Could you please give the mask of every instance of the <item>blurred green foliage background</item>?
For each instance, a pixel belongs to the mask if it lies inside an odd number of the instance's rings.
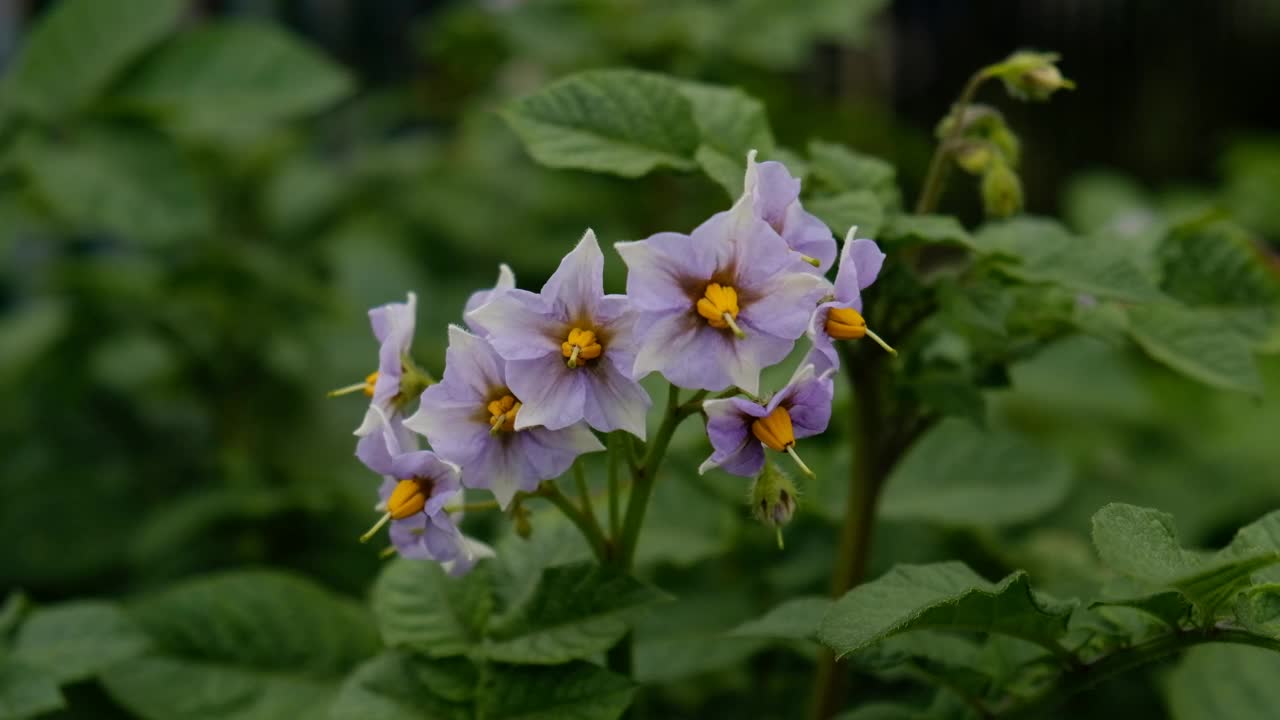
[[[723,189],[701,176],[662,174],[632,181],[537,167],[494,110],[571,70],[626,65],[743,87],[765,102],[780,145],[801,148],[811,138],[831,139],[896,163],[906,198],[913,197],[932,146],[932,127],[971,69],[1029,43],[1060,51],[1079,91],[1010,115],[1024,135],[1029,207],[1085,231],[1105,227],[1138,239],[1207,209],[1240,222],[1263,253],[1280,241],[1280,141],[1251,100],[1194,107],[1192,130],[1179,129],[1195,89],[1230,71],[1239,94],[1251,88],[1248,68],[1207,64],[1158,77],[1167,95],[1140,92],[1154,70],[1136,53],[1129,68],[1087,58],[1090,24],[1063,31],[1028,8],[1063,4],[1025,3],[1003,15],[984,5],[859,0],[680,2],[673,0],[500,0],[442,3],[104,2],[92,33],[57,26],[58,3],[9,3],[3,10],[5,62],[0,94],[0,542],[0,593],[19,588],[39,602],[82,596],[127,596],[211,569],[266,565],[294,569],[346,594],[363,595],[382,562],[355,539],[370,521],[375,481],[352,457],[360,400],[326,400],[325,390],[361,380],[375,362],[365,309],[419,292],[418,359],[439,371],[448,323],[457,321],[468,292],[492,284],[500,261],[512,265],[523,288],[537,288],[588,225],[607,243],[690,227],[727,203]],[[1100,574],[1088,541],[1088,517],[1106,501],[1122,500],[1172,511],[1190,543],[1210,544],[1280,503],[1275,437],[1280,424],[1280,361],[1262,357],[1265,397],[1224,394],[1175,376],[1128,349],[1075,337],[1013,367],[1008,387],[985,392],[988,422],[1018,430],[1036,452],[1060,454],[1067,472],[1044,517],[989,527],[938,526],[913,501],[929,484],[889,493],[872,574],[896,562],[961,558],[992,575],[1026,566],[1042,588],[1068,596]],[[707,653],[698,638],[756,615],[789,594],[824,591],[849,450],[833,435],[813,454],[819,473],[783,555],[740,505],[744,488],[693,475],[705,442],[688,427],[667,467],[681,480],[662,483],[642,549],[648,571],[682,600],[638,639],[640,679],[670,682],[649,702],[700,718],[698,708],[759,708],[755,687],[779,717],[804,665],[751,641],[723,642]],[[1249,31],[1270,37],[1273,68],[1280,22],[1264,3],[1228,3]],[[1081,702],[1116,709],[1153,702],[1154,689],[1142,685]],[[944,207],[977,218],[971,188],[953,187]],[[1149,135],[1167,139],[1155,153],[1115,153],[1117,146],[1148,145]],[[1122,113],[1112,100],[1122,91],[1150,105]],[[947,477],[1007,473],[1009,469],[957,466]],[[1193,9],[1164,38],[1195,31]],[[556,530],[535,524],[535,542],[555,542]],[[610,257],[609,284],[621,289],[621,263]],[[752,587],[750,595],[721,590],[729,579]],[[44,32],[41,56],[21,51]],[[927,44],[933,64],[910,55]]]

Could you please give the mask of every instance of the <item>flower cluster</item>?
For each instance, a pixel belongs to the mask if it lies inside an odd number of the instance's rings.
[[[836,261],[837,245],[826,225],[804,209],[799,199],[801,184],[780,162],[757,162],[753,151],[748,157],[743,194],[731,208],[712,216],[688,234],[668,232],[614,245],[628,270],[625,296],[604,293],[604,254],[590,229],[537,293],[517,288],[514,274],[504,264],[494,288],[475,293],[467,302],[460,326],[450,326],[444,371],[438,383],[411,361],[416,297],[370,310],[370,320],[380,347],[377,373],[339,392],[363,390],[372,401],[358,430],[357,457],[382,478],[377,508],[382,514],[365,540],[389,523],[392,548],[404,557],[433,559],[458,574],[492,551],[459,532],[463,488],[488,490],[500,508],[519,510],[519,497],[538,494],[584,455],[606,449],[597,435],[622,431],[643,442],[651,399],[639,380],[656,372],[675,387],[721,394],[701,404],[713,452],[700,471],[715,467],[757,480],[752,509],[769,525],[784,525],[795,509],[796,491],[766,460],[766,449],[789,455],[806,474],[812,474],[796,452],[796,440],[824,432],[829,421],[838,359],[833,342],[872,336],[861,315],[861,292],[875,280],[884,258],[873,241],[847,235],[834,285],[824,275]],[[783,390],[759,400],[761,371],[784,360],[806,333],[813,348]],[[417,448],[420,435],[432,450]]]

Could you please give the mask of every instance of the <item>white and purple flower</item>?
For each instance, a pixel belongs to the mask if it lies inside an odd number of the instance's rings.
[[[541,481],[562,475],[579,455],[605,449],[584,422],[555,430],[544,427],[518,427],[519,416],[524,412],[523,397],[516,395],[509,384],[507,362],[498,354],[488,340],[451,325],[443,380],[424,391],[418,411],[403,424],[425,436],[438,455],[463,467],[462,481],[467,487],[490,489],[504,509],[509,506],[517,491],[533,492]]]
[[[390,303],[371,309],[368,313],[373,332],[380,345],[378,369],[367,377],[364,382],[331,392],[330,397],[360,390],[372,399],[361,425],[354,431],[357,436],[368,436],[383,427],[383,418],[400,418],[404,406],[419,394],[429,381],[414,365],[409,355],[414,335],[416,320],[416,294],[409,292],[405,303]]]
[[[514,424],[517,431],[539,425],[555,431],[585,420],[592,428],[605,432],[621,429],[643,439],[650,397],[631,375],[635,359],[634,314],[626,295],[605,295],[603,288],[604,259],[594,233],[589,229],[572,252],[565,256],[540,293],[514,289],[505,291],[466,315],[469,323],[487,329],[492,346],[506,361],[506,379],[512,392],[523,404]]]
[[[861,292],[876,280],[886,256],[871,239],[854,239],[857,228],[853,227],[849,231],[840,255],[840,262],[834,286],[834,299],[818,306],[811,318],[806,333],[814,346],[804,362],[814,364],[819,373],[840,366],[840,359],[834,345],[835,340],[857,339],[867,335],[891,353],[897,353],[867,327],[861,312],[863,308]]]
[[[813,365],[803,365],[784,388],[763,404],[742,397],[708,400],[702,405],[708,419],[706,427],[714,452],[699,468],[700,474],[717,467],[733,474],[751,478],[761,472],[765,464],[765,448],[789,454],[806,474],[813,475],[795,451],[796,440],[822,433],[829,424],[834,393],[833,370],[817,373]]]
[[[756,151],[752,150],[748,155],[743,194],[749,198],[756,216],[767,222],[799,257],[808,271],[824,275],[835,261],[837,250],[836,243],[827,224],[804,209],[799,199],[801,184],[800,179],[793,177],[783,163],[775,161],[755,162]]]
[[[755,216],[745,195],[730,211],[717,214],[687,235],[667,231],[637,242],[619,243],[615,246],[628,267],[627,295],[637,312],[636,335],[640,340],[633,372],[636,379],[656,370],[679,387],[719,391],[736,386],[753,395],[758,390],[760,370],[786,358],[803,332],[815,305],[831,288],[823,277],[799,270],[792,250],[766,222]]]

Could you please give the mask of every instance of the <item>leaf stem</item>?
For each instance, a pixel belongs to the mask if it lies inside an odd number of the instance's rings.
[[[608,556],[608,543],[593,515],[580,509],[567,497],[558,488],[553,481],[543,482],[536,494],[547,499],[561,511],[579,530],[590,545],[598,561],[605,562]]]
[[[1199,644],[1222,643],[1246,645],[1280,651],[1280,640],[1254,634],[1235,628],[1214,627],[1207,630],[1181,631],[1164,635],[1149,641],[1119,650],[1088,663],[1082,663],[1065,673],[1054,686],[1043,694],[1019,706],[997,713],[997,717],[1012,719],[1036,719],[1046,717],[1049,711],[1059,706],[1073,696],[1090,689],[1114,677],[1143,666],[1176,652]]]
[[[628,438],[616,432],[609,436],[608,463],[608,514],[609,536],[614,543],[618,540],[620,528],[620,510],[621,490],[619,477],[621,460],[624,453],[629,452],[623,443],[629,444]]]
[[[949,117],[953,120],[948,133],[937,145],[931,158],[926,177],[915,210],[915,214],[925,214],[935,211],[946,183],[950,168],[948,160],[962,134],[964,114],[982,83],[991,77],[990,67],[985,67],[972,74],[960,95],[951,108]]]

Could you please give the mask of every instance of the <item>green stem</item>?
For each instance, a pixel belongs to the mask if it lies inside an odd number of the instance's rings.
[[[609,546],[609,538],[604,532],[598,521],[594,508],[591,494],[585,476],[585,470],[580,459],[574,463],[573,469],[574,477],[581,504],[581,511],[594,530],[594,534],[604,538],[606,551]]]
[[[1184,631],[1162,636],[1144,643],[1119,650],[1089,663],[1080,664],[1066,673],[1054,687],[1040,696],[1024,704],[996,714],[999,718],[1022,719],[1035,719],[1047,717],[1050,710],[1057,707],[1073,696],[1090,689],[1112,678],[1143,666],[1176,652],[1199,644],[1214,643],[1240,644],[1280,651],[1280,641],[1231,628],[1212,628],[1207,631]]]
[[[941,197],[951,167],[947,161],[962,135],[964,114],[980,86],[990,77],[989,68],[983,68],[971,76],[958,99],[952,106],[950,117],[954,120],[946,137],[939,142],[932,156],[922,190],[915,209],[915,214],[926,214],[935,210]]]
[[[590,545],[597,559],[602,563],[608,558],[608,543],[593,516],[580,510],[568,497],[564,496],[554,482],[544,482],[538,491],[538,495],[551,501],[579,530]]]
[[[858,357],[845,345],[841,345],[842,363],[854,392],[849,432],[854,454],[849,477],[849,490],[831,583],[831,595],[838,599],[864,579],[870,553],[875,510],[885,473],[879,454],[880,440],[879,429],[882,425],[878,379],[881,360],[878,356]],[[847,672],[841,668],[833,652],[824,649],[820,656],[814,685],[813,717],[823,720],[836,714],[842,708],[847,690]]]
[[[622,443],[629,443],[627,437],[616,432],[609,436],[608,461],[608,512],[609,536],[614,542],[618,541],[620,526],[620,504],[621,490],[619,477],[620,465],[624,453],[629,452]]]

